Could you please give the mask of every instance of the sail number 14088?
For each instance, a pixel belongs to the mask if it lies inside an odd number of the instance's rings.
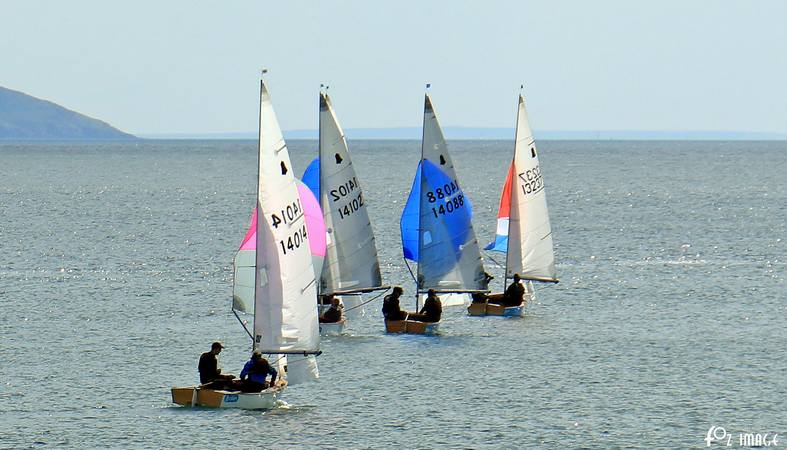
[[[426,197],[429,203],[438,203],[437,207],[432,207],[431,210],[436,218],[440,215],[444,215],[449,214],[456,210],[459,210],[464,204],[464,198],[460,190],[457,182],[454,179],[453,181],[426,193]],[[459,194],[452,198],[450,197],[455,194]]]

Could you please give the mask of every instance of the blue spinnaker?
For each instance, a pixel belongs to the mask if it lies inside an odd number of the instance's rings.
[[[418,166],[409,197],[401,217],[401,227],[403,251],[405,258],[419,263],[419,273],[423,275],[426,281],[439,281],[440,276],[454,270],[462,255],[463,246],[470,240],[472,211],[470,203],[459,188],[457,180],[453,180],[436,165],[428,160],[423,160]],[[419,249],[419,227],[421,232],[421,240]]]
[[[320,203],[320,192],[320,159],[321,158],[317,157],[308,165],[301,179],[309,188],[315,196]]]
[[[412,261],[418,261],[419,250],[418,245],[419,239],[418,239],[420,195],[421,177],[421,163],[419,163],[407,202],[401,216],[400,223],[401,234],[404,257]]]

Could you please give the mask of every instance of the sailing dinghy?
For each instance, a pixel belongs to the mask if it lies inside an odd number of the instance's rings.
[[[172,388],[173,402],[181,405],[224,408],[262,409],[275,407],[278,394],[287,386],[319,378],[315,356],[320,354],[317,313],[314,303],[316,288],[310,243],[313,237],[307,228],[307,220],[292,169],[287,148],[282,136],[265,83],[261,79],[260,90],[260,132],[258,152],[258,184],[256,209],[252,220],[254,232],[247,234],[236,257],[233,311],[246,311],[250,302],[253,306],[254,319],[253,332],[246,331],[252,339],[253,350],[260,350],[287,380],[258,393],[211,389],[199,386]]]
[[[420,296],[432,288],[437,294],[448,294],[486,292],[485,273],[479,248],[471,222],[472,214],[470,202],[462,190],[429,94],[425,93],[425,98],[421,161],[418,165],[410,193],[400,220],[403,251],[406,264],[416,284],[416,312],[420,306]],[[427,323],[410,320],[386,321],[386,332],[394,333],[433,334],[437,332],[439,323]],[[411,270],[408,260],[416,263],[415,273]]]
[[[508,307],[494,302],[502,299],[503,293],[491,294],[485,303],[471,303],[468,308],[469,314],[473,316],[493,315],[498,316],[521,316],[528,301],[533,299],[535,294],[531,281],[557,283],[552,236],[546,200],[545,187],[539,163],[537,150],[528,119],[523,96],[519,94],[514,153],[502,191],[498,215],[496,239],[484,249],[505,253],[506,258],[503,288],[507,286],[507,280],[516,274],[520,275],[525,291],[525,300],[521,305]]]
[[[327,233],[327,246],[318,289],[320,298],[333,295],[339,298],[347,311],[358,311],[362,306],[361,294],[389,288],[383,285],[373,229],[368,214],[365,197],[358,177],[355,171],[343,131],[339,123],[330,98],[326,91],[321,91],[319,99],[319,156],[309,166],[304,174],[303,179],[319,199]],[[343,329],[346,319],[338,323],[320,323],[321,334],[339,334]]]

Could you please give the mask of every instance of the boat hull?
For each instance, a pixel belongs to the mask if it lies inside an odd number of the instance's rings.
[[[402,320],[398,321],[386,320],[385,323],[387,333],[413,334],[432,335],[437,334],[439,327],[439,322],[425,322],[409,320]]]
[[[193,386],[191,387],[175,387],[171,389],[173,403],[183,406],[194,406],[216,408],[259,409],[271,409],[275,407],[277,402],[277,398],[283,389],[283,385],[267,389],[258,393],[244,393],[237,391],[215,390]]]
[[[471,316],[492,316],[515,317],[521,317],[524,313],[524,304],[511,307],[506,307],[502,305],[491,303],[471,303],[468,307],[468,314]]]
[[[341,335],[343,332],[346,324],[346,320],[342,320],[342,321],[334,323],[319,323],[319,331],[321,336],[330,336]]]

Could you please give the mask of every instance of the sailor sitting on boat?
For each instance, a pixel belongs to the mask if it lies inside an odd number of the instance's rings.
[[[340,299],[332,295],[329,296],[331,305],[319,318],[319,323],[336,323],[340,322],[343,318],[343,311],[344,307]]]
[[[393,287],[392,293],[384,297],[382,311],[385,320],[390,321],[394,321],[405,320],[407,316],[406,312],[401,310],[399,302],[399,297],[403,294],[403,289],[399,286]]]
[[[243,392],[259,392],[275,384],[278,373],[268,362],[259,351],[254,351],[249,361],[244,366],[240,374],[240,383],[237,383],[237,388]],[[272,376],[269,384],[266,380],[268,375]]]
[[[408,319],[424,322],[439,322],[441,317],[442,309],[442,305],[440,299],[438,298],[434,289],[429,289],[427,298],[425,300],[424,305],[418,314],[409,314]]]
[[[502,300],[502,304],[507,307],[518,306],[522,304],[524,300],[525,287],[521,284],[520,280],[520,276],[518,273],[513,275],[513,281],[506,290],[503,296]]]
[[[213,342],[211,346],[211,350],[202,354],[199,359],[198,368],[200,376],[200,384],[210,384],[209,388],[221,389],[236,376],[229,374],[222,374],[218,365],[218,361],[217,357],[221,352],[224,347],[221,342]]]

